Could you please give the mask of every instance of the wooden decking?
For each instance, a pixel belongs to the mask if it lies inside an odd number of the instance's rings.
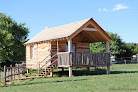
[[[83,52],[59,52],[58,54],[57,52],[58,58],[58,67],[82,67],[80,66],[85,67],[92,67],[105,66],[109,66],[111,65],[110,60],[110,53],[99,53]]]

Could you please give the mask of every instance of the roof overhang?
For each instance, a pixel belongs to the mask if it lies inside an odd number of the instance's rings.
[[[85,31],[84,34],[89,37],[89,38],[93,40],[93,42],[102,42],[106,41],[111,42],[111,40],[112,38],[98,25],[92,18],[88,21],[77,30],[72,34],[68,37],[68,41],[69,40],[73,38],[79,33],[83,31]],[[91,27],[87,27],[90,25],[91,25]]]

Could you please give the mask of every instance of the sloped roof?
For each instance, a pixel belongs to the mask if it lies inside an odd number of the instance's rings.
[[[99,36],[101,36],[97,38],[98,39],[105,39],[107,36],[107,39],[110,39],[111,41],[111,37],[97,24],[92,18],[88,19],[72,23],[56,27],[48,29],[46,29],[42,31],[35,36],[24,44],[28,44],[38,42],[50,40],[62,38],[71,36],[72,34],[73,36],[73,33],[77,32],[80,28],[90,21],[92,22],[90,23],[93,23],[98,31],[99,32],[97,32]],[[93,37],[97,35],[96,33],[92,33],[90,34],[94,34],[90,36],[92,37],[93,35]],[[104,38],[101,38],[100,37],[103,37]]]
[[[71,35],[73,33],[78,29],[89,20],[91,19],[87,19],[85,20],[79,21],[77,22],[64,25],[52,28],[48,29],[46,29],[42,31],[35,36],[31,39],[24,44],[32,43],[36,42],[49,40],[54,39],[60,38],[67,37]]]

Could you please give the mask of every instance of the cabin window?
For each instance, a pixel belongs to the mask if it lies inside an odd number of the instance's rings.
[[[30,49],[30,57],[31,59],[34,58],[34,46],[31,46]]]
[[[75,52],[76,50],[75,44],[72,44],[72,52]],[[66,44],[66,52],[68,52],[68,44]]]

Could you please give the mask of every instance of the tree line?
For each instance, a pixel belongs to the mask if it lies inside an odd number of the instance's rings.
[[[134,55],[138,53],[138,46],[136,46],[136,43],[127,43],[123,42],[120,36],[116,33],[115,34],[110,32],[107,32],[107,33],[112,39],[110,43],[110,52],[113,56],[114,55],[119,58],[122,57],[132,57],[132,55]],[[106,42],[99,42],[95,43],[91,43],[90,46],[90,51],[93,52],[105,52],[106,50]]]

